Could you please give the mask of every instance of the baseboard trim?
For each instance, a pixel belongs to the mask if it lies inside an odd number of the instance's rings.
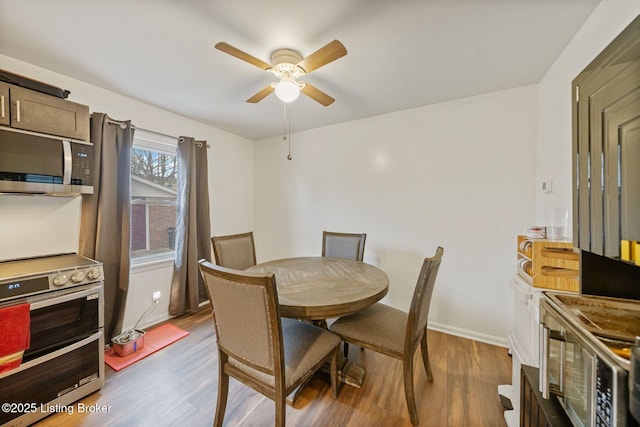
[[[506,348],[509,348],[508,343],[506,338],[501,338],[485,334],[479,333],[478,332],[442,324],[435,322],[429,322],[427,327],[432,330],[444,333],[469,339],[488,344]]]

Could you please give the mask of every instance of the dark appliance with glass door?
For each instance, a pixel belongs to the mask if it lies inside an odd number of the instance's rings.
[[[59,255],[12,261],[0,262],[0,308],[26,303],[30,303],[30,346],[24,353],[21,365],[11,370],[0,373],[0,401],[3,405],[0,417],[0,426],[18,426],[30,424],[54,412],[50,408],[63,408],[104,386],[103,287],[103,271],[101,263],[75,254]]]

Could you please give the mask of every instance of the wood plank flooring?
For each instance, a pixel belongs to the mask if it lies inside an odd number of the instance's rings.
[[[74,413],[56,413],[37,423],[38,427],[61,426],[211,426],[214,418],[217,388],[217,365],[213,322],[209,308],[205,307],[199,313],[170,320],[176,325],[190,331],[189,336],[119,372],[114,372],[107,365],[105,387],[78,402],[90,408],[100,404],[109,409],[105,412],[79,413],[79,404],[73,405]],[[429,330],[429,346],[434,382],[428,382],[417,351],[415,363],[415,389],[421,426],[483,426],[506,426],[497,393],[497,385],[511,383],[511,360],[505,348],[497,347]],[[368,372],[362,389],[343,385],[337,400],[332,399],[327,375],[316,373],[293,407],[287,407],[286,423],[290,426],[411,426],[404,398],[401,361],[350,345],[349,358],[363,365]],[[275,411],[273,402],[231,378],[224,426],[273,426]]]

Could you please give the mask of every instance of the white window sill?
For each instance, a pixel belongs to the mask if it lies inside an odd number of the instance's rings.
[[[162,268],[173,266],[174,258],[174,254],[166,254],[136,258],[131,259],[131,266],[130,268],[132,272],[136,272],[140,271],[157,269]]]

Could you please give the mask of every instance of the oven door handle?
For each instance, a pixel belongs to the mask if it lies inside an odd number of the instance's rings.
[[[550,351],[549,349],[551,340],[560,341],[559,369],[559,384],[557,388],[553,390],[553,394],[562,397],[564,394],[564,371],[565,345],[566,341],[562,332],[548,328],[542,322],[540,326],[542,332],[540,337],[542,350],[542,356],[540,361],[541,365],[539,374],[540,390],[544,399],[549,399],[551,392],[551,385],[549,381],[549,363]]]
[[[93,283],[94,284],[83,287],[68,288],[68,292],[62,294],[51,298],[43,298],[42,294],[35,297],[33,302],[31,302],[31,311],[81,298],[88,297],[96,294],[96,298],[101,297],[102,289],[102,285]],[[49,296],[52,294],[45,294]]]

